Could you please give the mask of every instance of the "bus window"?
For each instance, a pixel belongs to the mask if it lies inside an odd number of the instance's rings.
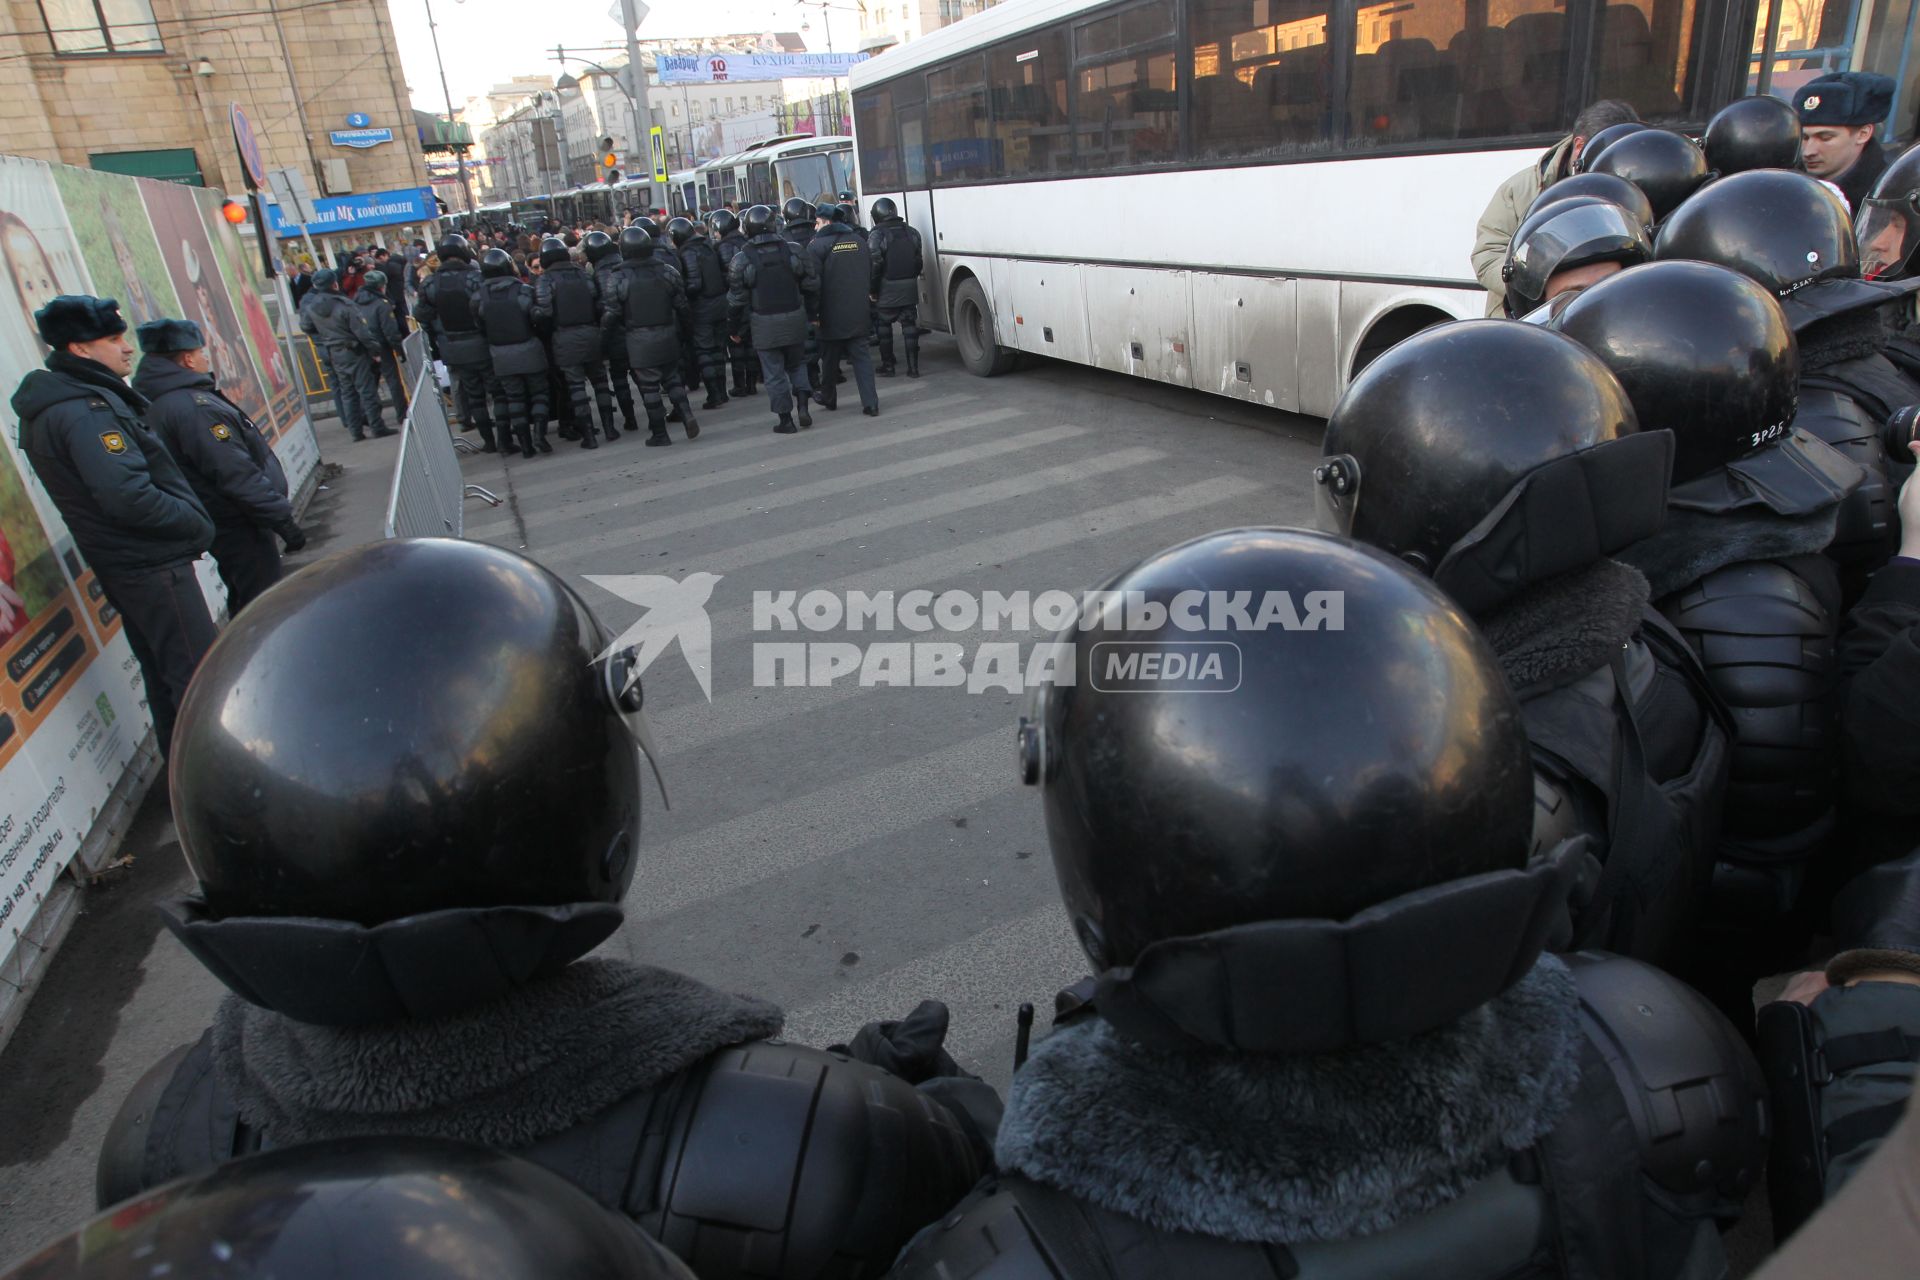
[[[1332,79],[1327,0],[1191,0],[1189,23],[1193,46],[1190,86],[1191,131],[1195,157],[1283,156],[1329,148],[1334,141],[1333,118],[1326,108]]]
[[[1568,84],[1568,33],[1564,5],[1553,0],[1511,0],[1480,6],[1458,0],[1386,0],[1358,6],[1354,18],[1354,56],[1349,83],[1346,144],[1350,150],[1473,137],[1522,136],[1557,132],[1563,125]]]
[[[747,205],[762,204],[777,206],[783,202],[785,197],[777,195],[771,164],[766,161],[749,162],[746,170],[745,193],[742,199]]]
[[[992,86],[994,133],[1004,176],[1020,177],[1072,170],[1071,139],[1067,124],[1067,86],[1069,63],[1065,33],[1058,29],[1041,29],[998,46],[991,52],[988,82]],[[1235,0],[1243,9],[1250,0]]]
[[[1174,6],[1148,2],[1087,22],[1075,28],[1075,71],[1072,110],[1077,165],[1084,171],[1170,162],[1178,157],[1179,127],[1173,46]]]
[[[1597,52],[1593,97],[1627,100],[1648,121],[1686,117],[1705,90],[1698,82],[1703,67],[1696,27],[1700,17],[1695,0],[1616,0],[1600,10],[1595,37]]]
[[[928,113],[928,151],[933,182],[936,186],[995,178],[998,169],[992,157],[983,56],[975,54],[929,72],[927,79]]]
[[[901,182],[891,87],[880,87],[857,96],[853,102],[859,150],[859,168],[868,189],[883,191],[899,189]]]
[[[779,177],[781,201],[796,196],[813,204],[822,194],[833,195],[837,194],[826,155],[821,153],[784,158],[775,162],[775,170]]]

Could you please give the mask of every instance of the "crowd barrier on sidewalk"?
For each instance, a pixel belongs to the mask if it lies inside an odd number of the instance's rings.
[[[409,373],[409,409],[402,426],[384,531],[385,537],[463,536],[463,500],[471,494],[497,506],[501,500],[481,486],[464,484],[458,454],[473,447],[454,436],[447,414],[446,399],[436,377],[423,332],[415,331],[408,336],[402,346]]]

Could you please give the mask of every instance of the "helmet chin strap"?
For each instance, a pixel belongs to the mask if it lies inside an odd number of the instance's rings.
[[[601,663],[603,686],[610,704],[622,725],[649,765],[659,787],[665,807],[671,811],[671,799],[661,766],[659,753],[644,712],[640,681],[636,672],[618,688],[615,683],[616,664],[626,671],[632,671],[635,651],[629,648]]]

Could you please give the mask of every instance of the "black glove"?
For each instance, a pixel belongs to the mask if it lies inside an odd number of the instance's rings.
[[[936,1077],[972,1078],[943,1048],[949,1020],[949,1010],[941,1001],[922,1001],[904,1020],[866,1023],[853,1038],[851,1045],[832,1047],[832,1051],[845,1053],[856,1060],[876,1066],[909,1083],[918,1084]]]
[[[298,552],[307,545],[307,535],[297,522],[290,519],[274,527],[273,532],[281,538],[287,552]]]

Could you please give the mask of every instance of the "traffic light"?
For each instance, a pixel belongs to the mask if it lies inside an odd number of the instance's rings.
[[[248,214],[245,205],[235,200],[225,200],[222,205],[222,215],[230,224],[239,225],[247,222]]]
[[[621,173],[616,169],[607,169],[604,181],[609,185],[618,183],[621,179]]]
[[[602,165],[608,174],[607,181],[614,182],[619,180],[619,176],[616,171],[619,162],[617,153],[614,148],[614,140],[610,135],[602,138]]]

